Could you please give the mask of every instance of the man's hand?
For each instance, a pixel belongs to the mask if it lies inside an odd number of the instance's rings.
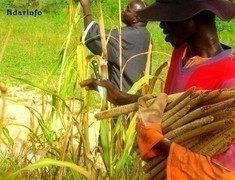
[[[155,100],[153,104],[148,107],[147,108],[146,102],[147,101],[142,98],[144,97],[142,97],[138,99],[139,108],[138,113],[139,118],[143,121],[144,125],[147,126],[152,124],[157,123],[161,124],[162,118],[167,102],[167,96],[165,93],[161,93]]]
[[[139,97],[140,96],[128,94],[120,91],[113,85],[110,81],[106,80],[88,79],[81,82],[80,85],[81,87],[85,87],[88,90],[98,90],[97,86],[101,86],[106,88],[107,90],[107,100],[111,102],[113,104],[118,105],[122,105],[132,103],[137,101]]]

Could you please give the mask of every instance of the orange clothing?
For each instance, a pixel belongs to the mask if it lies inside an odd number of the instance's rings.
[[[160,141],[164,138],[163,136],[161,127],[159,123],[152,124],[151,126],[145,126],[143,122],[140,120],[138,124],[137,133],[138,133],[137,138],[137,140],[139,148],[139,152],[142,158],[151,158],[156,156],[157,152],[158,151],[154,148],[153,147]]]
[[[170,149],[167,162],[167,180],[226,180],[235,180],[235,173],[213,162],[210,157],[205,156],[194,153],[188,149],[179,145],[172,143]],[[139,121],[137,128],[137,140],[140,153],[141,157],[145,159],[146,158],[151,158],[157,155],[158,153],[155,147],[156,144],[164,138],[161,128],[161,124],[157,123],[151,125],[145,126],[143,122]]]
[[[170,153],[168,157],[167,168],[167,180],[190,180],[194,179],[197,180],[235,180],[235,172],[232,172],[228,170],[223,167],[212,162],[210,157],[203,156],[198,154],[194,153],[188,149],[174,143],[173,142],[170,149]]]

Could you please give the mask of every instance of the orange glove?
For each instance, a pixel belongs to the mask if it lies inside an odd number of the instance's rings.
[[[143,98],[139,98],[138,102],[139,106],[138,115],[140,120],[137,126],[137,134],[138,132],[137,139],[140,154],[142,158],[149,158],[153,157],[157,154],[157,150],[153,148],[156,144],[164,138],[161,128],[161,124],[163,113],[167,103],[167,95],[163,93],[162,92],[155,100],[153,104],[148,107],[147,108],[146,102]]]

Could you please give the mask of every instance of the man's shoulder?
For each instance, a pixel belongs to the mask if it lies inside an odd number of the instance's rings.
[[[123,26],[121,30],[122,34],[126,34],[131,36],[135,36],[140,34],[145,35],[150,35],[150,34],[147,28],[146,27],[136,26],[125,26],[124,28]]]

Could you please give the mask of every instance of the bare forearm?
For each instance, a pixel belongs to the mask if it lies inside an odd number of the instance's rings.
[[[128,94],[128,96],[123,96],[123,99],[120,100],[120,104],[118,105],[122,105],[129,104],[137,102],[139,97],[141,96],[137,95]]]
[[[86,28],[93,19],[92,20],[91,7],[90,0],[81,0],[80,2],[83,9],[84,23],[84,27]]]
[[[117,105],[124,105],[133,103],[137,102],[139,97],[140,97],[139,95],[135,95],[129,94],[122,92],[118,91],[120,92],[117,94],[108,94],[109,99],[108,97],[108,99],[112,104]]]
[[[162,153],[168,156],[168,154],[169,154],[172,142],[165,138],[166,139],[164,139],[157,143],[154,147],[155,148]]]
[[[83,10],[84,20],[84,27],[86,28],[93,19],[92,20],[92,16],[90,8],[86,8]]]

